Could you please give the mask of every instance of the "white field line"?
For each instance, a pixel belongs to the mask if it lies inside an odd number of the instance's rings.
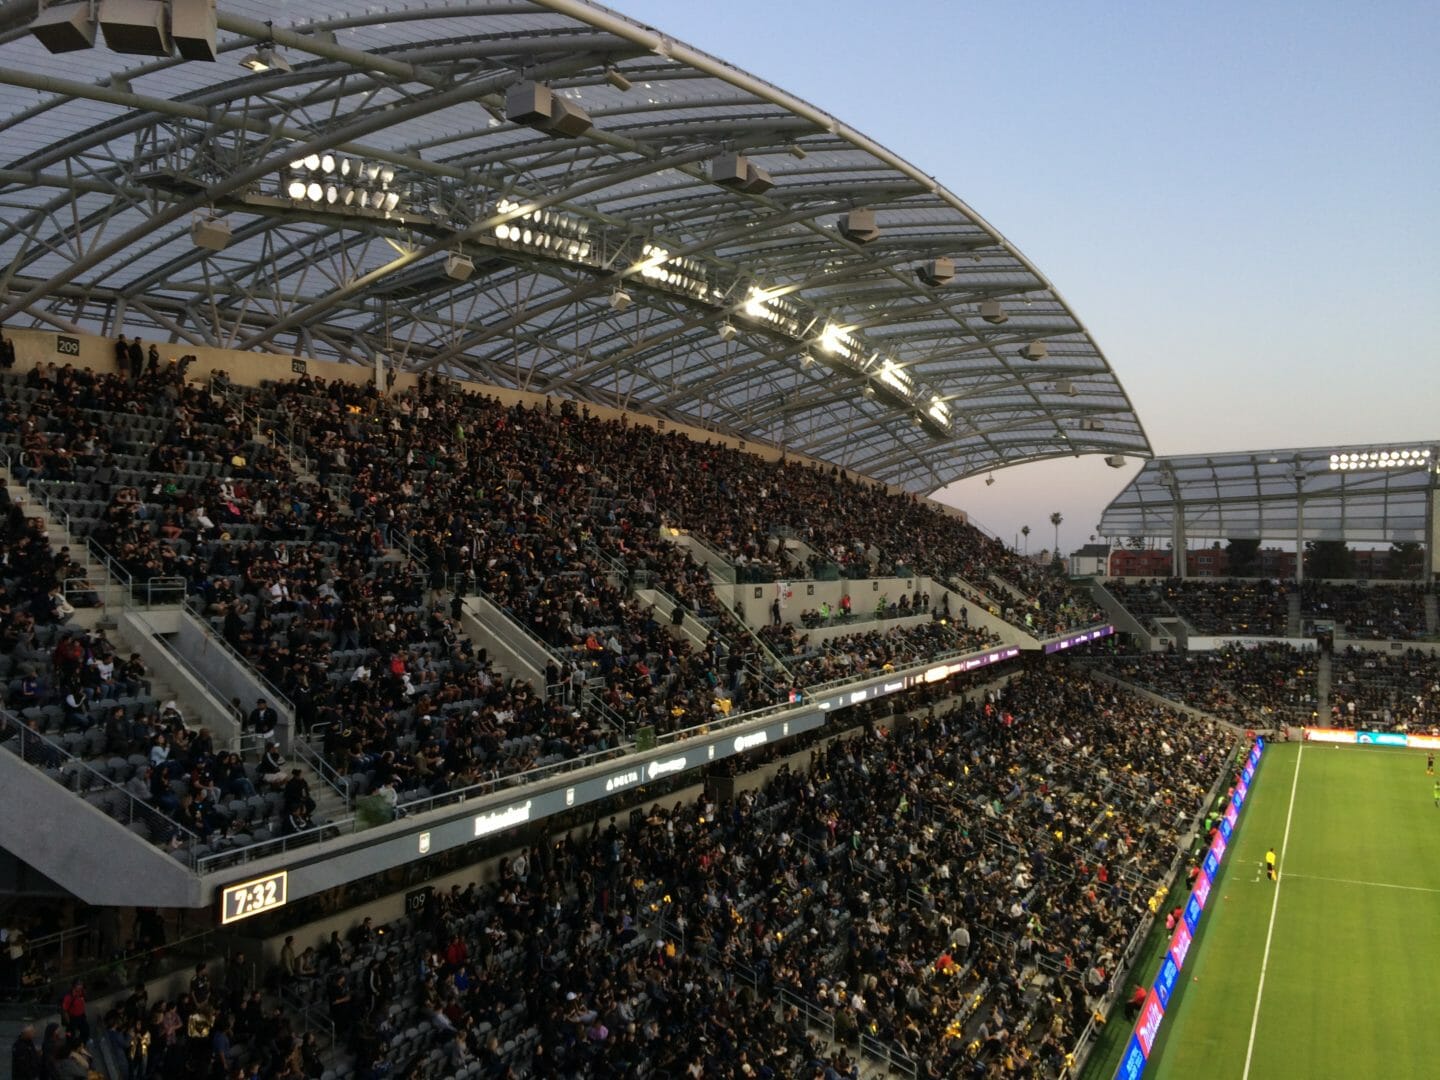
[[[1440,889],[1429,887],[1412,886],[1381,882],[1366,881],[1351,879],[1341,879],[1322,876],[1293,873],[1288,876],[1297,879],[1312,880],[1358,886],[1383,888],[1430,893],[1440,893]]]
[[[1276,883],[1259,981],[1249,1037],[1242,1080],[1248,1080],[1250,1071],[1269,956],[1271,948],[1281,886],[1283,882],[1283,875],[1281,871],[1288,846],[1303,749],[1303,742],[1298,750],[1284,833],[1276,875]]]

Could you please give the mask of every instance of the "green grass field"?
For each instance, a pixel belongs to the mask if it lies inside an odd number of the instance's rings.
[[[1422,751],[1312,745],[1273,745],[1267,751],[1146,1071],[1147,1080],[1191,1080],[1214,1077],[1266,1080],[1430,1076],[1440,1067],[1440,1034],[1431,993],[1440,974],[1440,819]],[[1272,884],[1262,870],[1265,849],[1274,844],[1280,856],[1280,882]],[[1135,980],[1152,981],[1159,961],[1151,961]]]

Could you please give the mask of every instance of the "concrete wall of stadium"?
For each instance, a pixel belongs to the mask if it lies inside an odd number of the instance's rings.
[[[302,370],[313,376],[363,386],[374,376],[374,367],[184,343],[156,342],[163,363],[177,363],[182,356],[192,355],[196,358],[187,373],[192,379],[205,380],[215,371],[225,371],[232,380],[243,385],[257,385],[264,380],[289,380]],[[79,366],[102,372],[115,372],[114,340],[88,334],[71,334],[25,329],[5,330],[14,342],[17,356],[15,371],[27,371],[40,363]],[[700,442],[713,442],[757,455],[769,461],[784,459],[829,467],[830,463],[791,452],[762,441],[750,440],[635,412],[582,402],[594,415],[679,433]],[[455,381],[467,391],[489,394],[506,404],[534,405],[562,398],[467,381]],[[969,520],[964,511],[920,496],[928,504],[954,518]],[[397,392],[415,387],[417,375],[399,373],[394,387]],[[893,485],[880,485],[897,495],[910,494]],[[855,473],[852,477],[873,482]]]

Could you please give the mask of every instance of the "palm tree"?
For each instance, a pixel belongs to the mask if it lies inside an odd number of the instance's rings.
[[[1059,548],[1058,533],[1059,527],[1063,521],[1061,513],[1057,511],[1051,514],[1049,519],[1055,530],[1055,537],[1054,558],[1059,559]]]
[[[1030,525],[1020,525],[1020,535],[1025,537],[1025,554],[1030,555]]]

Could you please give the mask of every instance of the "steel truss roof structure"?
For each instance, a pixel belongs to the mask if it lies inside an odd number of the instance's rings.
[[[1049,281],[984,220],[932,178],[829,115],[717,59],[583,0],[364,6],[351,0],[293,0],[280,9],[257,0],[220,0],[218,63],[124,56],[102,47],[52,56],[27,32],[36,2],[0,4],[0,321],[170,340],[426,370],[630,408],[775,443],[920,492],[1002,465],[1086,453],[1150,455],[1147,437],[1108,361]],[[532,84],[550,88],[562,118],[588,117],[593,126],[516,121],[514,96]],[[836,227],[847,212],[872,209],[879,235]],[[256,54],[283,58],[260,73],[239,64]],[[741,156],[740,179],[726,180],[724,157]],[[1001,322],[982,319],[982,303],[999,301]],[[191,231],[210,219],[211,250]]]
[[[1429,542],[1440,455],[1440,444],[1422,442],[1159,457],[1149,461],[1103,512],[1098,530],[1107,537],[1174,536],[1178,517],[1181,537],[1212,538],[1339,540],[1355,542]]]

